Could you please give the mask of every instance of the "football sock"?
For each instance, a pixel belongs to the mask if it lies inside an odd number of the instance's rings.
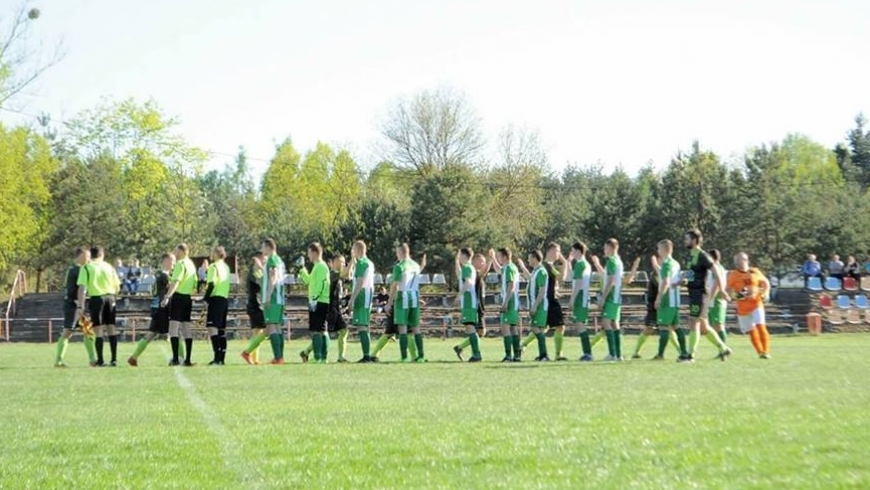
[[[193,339],[191,338],[185,338],[185,343],[184,341],[186,353],[185,356],[185,362],[189,364],[191,363],[192,350],[193,344]]]
[[[615,348],[613,332],[610,328],[605,330],[605,335],[607,343],[609,356],[612,358],[616,356],[615,352]]]
[[[281,354],[281,347],[280,342],[282,334],[278,333],[274,333],[269,335],[270,343],[273,355],[273,359],[282,359]]]
[[[219,351],[218,336],[213,334],[210,338],[211,343],[213,351],[213,361],[217,362],[218,360],[219,362]]]
[[[312,341],[310,341],[305,349],[303,349],[303,351],[306,355],[310,355],[314,349],[313,337],[312,336]]]
[[[521,358],[522,348],[520,335],[512,335],[511,337],[513,348],[514,358],[518,359]]]
[[[755,330],[759,330],[760,336],[761,346],[763,350],[763,353],[769,353],[769,348],[770,336],[768,331],[766,325],[759,325]]]
[[[507,336],[503,336],[503,342],[505,354],[506,359],[507,358],[511,358],[512,346],[513,342],[512,341],[512,336],[510,335],[505,335]]]
[[[374,348],[371,352],[371,357],[377,357],[379,353],[386,345],[390,341],[390,337],[384,334],[380,336]]]
[[[542,332],[540,333],[534,334],[537,340],[539,353],[539,356],[542,357],[548,356],[547,350],[546,339],[546,335]]]
[[[364,357],[370,357],[371,339],[370,334],[368,330],[359,330],[359,336],[362,352]]]
[[[89,360],[92,364],[96,360],[95,353],[95,340],[92,336],[85,335],[83,338],[83,343],[87,353]]]
[[[680,348],[677,336],[676,330],[669,330],[669,336],[670,342],[671,344],[678,353],[680,353]]]
[[[657,354],[659,357],[663,357],[668,344],[672,340],[672,332],[665,329],[659,330],[659,337],[658,350]],[[680,346],[677,346],[678,351]]]
[[[319,333],[314,333],[312,336],[313,352],[315,361],[319,361],[321,356],[323,339],[323,335]],[[277,344],[274,343],[277,341],[273,341],[273,346]]]
[[[250,351],[249,353],[249,357],[251,361],[255,364],[259,364],[259,346]]]
[[[728,336],[726,327],[725,329],[724,327],[718,334],[723,343],[727,344],[727,336]]]
[[[749,332],[750,340],[757,353],[760,354],[764,353],[763,346],[761,340],[761,336],[760,332],[758,328],[755,328]]]
[[[330,343],[331,340],[328,333],[322,334],[321,355],[321,360],[325,361],[329,358],[327,357]]]
[[[218,353],[220,362],[225,362],[227,346],[227,338],[224,331],[219,331],[218,340]]]
[[[555,354],[557,357],[563,357],[564,333],[559,329],[554,332],[554,344]]]
[[[60,363],[63,362],[68,343],[68,338],[62,337],[57,341],[56,352],[56,363]]]
[[[699,335],[698,329],[693,329],[690,331],[687,348],[689,356],[694,356],[698,346],[699,340],[698,333]]]
[[[425,358],[424,353],[423,335],[420,333],[414,335],[415,344],[416,348],[415,358],[417,359],[421,358]]]
[[[591,347],[593,348],[599,343],[606,337],[606,330],[602,329],[599,329],[596,333],[591,340]]]
[[[621,343],[621,329],[614,329],[613,332],[615,358],[622,358]]]
[[[648,336],[642,332],[638,335],[638,337],[634,353],[635,356],[639,355],[642,348],[642,347],[646,341]]]
[[[103,353],[104,341],[103,337],[97,337],[95,343],[97,359],[97,364],[103,364],[104,360]]]
[[[144,338],[137,342],[136,348],[131,356],[136,359],[142,354],[147,347],[149,342],[147,339]]]
[[[460,349],[464,349],[470,346],[471,345],[470,334],[467,334],[464,340],[455,346]]]
[[[709,331],[704,336],[718,349],[720,353],[725,351],[725,347],[721,341],[717,333],[711,330],[707,330]]]
[[[260,333],[252,337],[245,351],[250,354],[254,354],[259,348],[260,344],[264,341],[266,337],[266,333]]]
[[[532,332],[530,332],[522,342],[521,346],[524,348],[531,344],[531,343],[537,339],[536,334]]]
[[[400,354],[402,361],[406,360],[408,357],[408,342],[409,342],[407,333],[403,334],[399,334]]]
[[[686,341],[685,329],[681,328],[677,328],[676,331],[678,345],[680,356],[684,357],[688,355]]]
[[[180,344],[179,337],[170,337],[170,341],[172,353],[172,360],[177,362],[179,359],[179,346]]]
[[[111,359],[112,362],[117,362],[117,358],[118,336],[116,335],[110,335],[109,338],[110,349]]]
[[[584,330],[584,331],[580,333],[581,345],[583,355],[591,355],[592,349],[592,345],[590,339],[590,334],[588,330]]]
[[[337,345],[338,353],[338,358],[343,359],[346,355],[347,345],[348,329],[343,329],[338,332],[338,347]]]
[[[479,335],[475,332],[468,335],[468,340],[472,349],[472,353],[473,357],[479,358],[481,357],[479,341]]]

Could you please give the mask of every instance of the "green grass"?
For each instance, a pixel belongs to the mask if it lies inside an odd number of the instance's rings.
[[[165,341],[152,344],[141,360],[142,368],[90,369],[81,343],[70,344],[67,370],[52,369],[53,345],[0,344],[0,488],[436,488],[455,489],[634,488],[797,489],[870,488],[870,362],[867,357],[870,337],[844,334],[815,337],[773,337],[773,361],[756,359],[746,337],[731,336],[737,354],[727,363],[705,360],[693,365],[636,361],[620,364],[530,363],[507,365],[491,362],[476,365],[455,363],[449,342],[427,341],[429,364],[244,366],[235,354],[225,368],[167,368]],[[501,358],[501,340],[488,340],[483,352],[492,362]],[[194,358],[201,361],[209,357],[207,342],[197,342]],[[385,359],[396,359],[397,345],[389,344]],[[294,339],[286,351],[295,354],[303,343]],[[579,349],[576,337],[565,342],[573,354]],[[122,360],[133,350],[132,344],[121,344]],[[702,357],[713,357],[711,346],[702,344]],[[357,357],[358,344],[349,345],[350,355]],[[651,338],[645,353],[651,355],[655,341]],[[624,342],[633,348],[635,336]]]

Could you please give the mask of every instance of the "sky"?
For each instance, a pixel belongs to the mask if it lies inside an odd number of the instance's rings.
[[[501,128],[513,125],[539,132],[555,171],[568,164],[622,166],[631,173],[649,162],[662,169],[679,150],[690,149],[693,140],[727,158],[735,158],[748,148],[798,131],[829,147],[842,140],[859,111],[870,115],[870,64],[866,63],[870,40],[870,1],[862,0],[336,0],[32,0],[43,14],[34,24],[33,38],[48,48],[62,40],[65,57],[11,106],[27,114],[49,113],[58,122],[109,99],[155,100],[167,114],[181,118],[179,130],[191,143],[216,153],[210,167],[226,165],[241,144],[247,149],[255,175],[262,173],[277,144],[288,136],[302,153],[321,141],[350,149],[365,168],[380,160],[379,125],[396,99],[445,85],[464,93],[480,118],[491,149]],[[28,116],[2,111],[0,122],[28,122]],[[7,17],[18,0],[0,0],[0,19]]]

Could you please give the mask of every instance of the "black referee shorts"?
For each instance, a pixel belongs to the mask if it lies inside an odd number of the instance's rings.
[[[116,321],[116,303],[114,295],[106,295],[102,296],[89,298],[88,303],[89,313],[91,321],[94,326],[114,325]]]
[[[172,296],[170,303],[170,320],[173,321],[186,323],[191,322],[192,308],[192,299],[190,295],[179,294],[177,293]]]
[[[309,309],[309,331],[317,333],[326,333],[328,328],[327,323],[330,307],[330,305],[326,303],[317,302],[314,310],[313,311]]]
[[[228,299],[223,297],[212,297],[208,299],[208,304],[206,320],[206,326],[210,328],[224,329],[226,328],[228,312]]]

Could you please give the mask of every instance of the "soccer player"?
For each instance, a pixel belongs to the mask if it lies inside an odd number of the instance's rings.
[[[531,319],[532,333],[537,341],[539,354],[535,361],[544,362],[550,361],[547,351],[546,336],[548,321],[548,311],[550,306],[548,288],[550,284],[549,273],[543,263],[543,253],[539,250],[535,250],[528,255],[529,264],[533,269],[530,274],[522,260],[518,260],[518,266],[528,277],[528,289],[527,294]]]
[[[315,242],[308,245],[308,257],[313,266],[310,272],[304,267],[300,271],[299,278],[308,288],[309,316],[309,330],[312,335],[315,362],[323,364],[327,362],[327,358],[329,343],[328,326],[327,322],[330,310],[330,273],[329,268],[322,258],[323,250],[320,243]]]
[[[208,365],[224,365],[226,356],[227,340],[225,332],[229,305],[228,300],[230,288],[230,267],[225,263],[226,253],[225,248],[220,245],[212,249],[211,257],[212,261],[207,270],[206,291],[203,299],[207,304],[206,326],[211,340],[214,358]]]
[[[55,367],[61,368],[66,367],[64,359],[69,340],[80,323],[77,318],[78,306],[78,279],[82,269],[90,261],[90,253],[86,248],[75,248],[74,257],[74,262],[67,270],[64,280],[64,317],[63,330],[61,336],[57,342],[56,349]],[[96,366],[96,359],[94,349],[94,340],[93,331],[83,332],[83,341],[91,366]]]
[[[344,256],[339,254],[333,257],[328,263],[330,270],[330,283],[329,312],[327,318],[327,325],[328,335],[334,332],[338,335],[338,357],[337,362],[342,363],[347,363],[346,354],[346,343],[348,332],[348,328],[347,323],[342,312],[342,300],[344,296],[343,278],[349,275],[349,269],[346,264],[346,260]],[[314,350],[313,341],[300,353],[301,360],[306,363],[310,353]]]
[[[592,261],[597,270],[604,276],[604,284],[602,296],[604,302],[602,308],[602,324],[607,342],[609,354],[606,360],[613,361],[622,361],[620,321],[621,315],[623,275],[624,269],[623,263],[619,255],[619,243],[617,239],[611,238],[605,242],[604,249],[606,260],[606,264],[603,269],[597,256],[592,256]]]
[[[120,280],[114,268],[104,260],[105,254],[103,247],[93,247],[90,252],[92,259],[82,267],[77,278],[78,292],[78,306],[76,319],[80,319],[87,295],[89,315],[95,331],[96,366],[104,366],[103,347],[104,343],[103,335],[108,334],[110,345],[111,359],[109,366],[117,366],[117,333],[115,328],[116,312],[116,296],[120,291]]]
[[[249,320],[249,325],[253,333],[252,337],[263,335],[266,327],[265,319],[261,304],[261,286],[263,279],[263,271],[265,258],[261,249],[252,256],[252,262],[249,267],[246,282],[247,295],[246,310]],[[259,365],[259,345],[249,353],[249,357],[253,365]]]
[[[390,293],[387,294],[387,299],[384,306],[385,316],[385,330],[372,350],[370,358],[371,362],[379,362],[378,355],[390,340],[394,340],[399,333],[398,328],[394,320],[394,309],[391,305],[391,298],[396,297],[391,283]],[[417,359],[416,342],[416,338],[414,342],[408,344],[408,350],[411,358]],[[417,306],[423,306],[424,302],[419,297],[419,285],[418,280],[411,291],[416,291]],[[427,257],[424,253],[419,264],[420,273],[426,269]],[[413,305],[414,296],[409,293],[408,303]],[[395,273],[395,268],[399,265],[398,261],[393,268],[393,273]]]
[[[556,355],[556,361],[566,361],[569,359],[563,355],[563,351],[565,327],[564,314],[559,299],[559,285],[567,280],[569,267],[568,261],[562,254],[560,246],[554,242],[550,242],[546,249],[546,259],[543,265],[547,269],[549,282],[547,290],[549,307],[548,312],[547,326],[554,331],[554,344]],[[561,271],[555,267],[557,263],[561,265]]]
[[[349,303],[351,322],[358,330],[362,353],[361,363],[371,363],[371,338],[369,330],[372,304],[374,293],[374,282],[375,266],[367,257],[367,247],[364,241],[358,240],[353,245],[351,255],[351,268],[353,272],[353,285]]]
[[[260,331],[253,336],[247,348],[241,352],[241,357],[249,364],[255,364],[255,360],[251,354],[257,350],[268,334],[273,354],[272,365],[280,365],[285,363],[283,355],[285,341],[283,332],[285,299],[284,294],[284,279],[286,272],[283,260],[278,256],[276,242],[268,237],[261,245],[261,252],[265,262],[261,277],[260,291],[261,295],[260,299],[266,330],[256,329],[252,320],[252,328]]]
[[[138,359],[145,350],[150,342],[159,335],[168,335],[169,331],[170,317],[170,308],[167,306],[163,306],[163,301],[167,296],[170,280],[170,274],[174,267],[175,263],[175,256],[166,252],[161,258],[161,270],[156,273],[154,285],[152,289],[153,296],[151,307],[151,318],[149,329],[144,338],[139,341],[133,354],[129,357],[127,361],[129,365],[134,367],[138,366]]]
[[[768,279],[756,268],[750,267],[748,254],[740,253],[734,256],[735,270],[728,273],[726,292],[735,295],[739,327],[744,334],[748,333],[753,346],[761,359],[770,359],[770,337],[766,325],[764,306],[764,300],[770,288]]]
[[[501,362],[521,362],[521,350],[519,330],[519,305],[520,275],[517,266],[513,263],[511,249],[501,248],[497,251],[489,250],[490,261],[495,271],[501,276],[500,315],[500,322],[504,345],[505,356]]]
[[[408,329],[412,329],[417,355],[414,361],[420,363],[425,362],[423,338],[419,328],[420,320],[419,276],[421,271],[420,265],[411,258],[408,244],[402,244],[395,249],[398,263],[394,266],[390,297],[388,308],[393,308],[393,319],[398,331],[400,348],[401,362],[409,362],[408,355],[408,346],[409,342]]]
[[[658,243],[658,255],[661,259],[661,264],[655,263],[653,268],[657,268],[658,284],[658,290],[654,305],[656,313],[656,324],[659,330],[659,342],[658,351],[655,360],[664,360],[664,353],[672,333],[680,324],[680,307],[681,299],[680,295],[681,271],[679,262],[672,257],[674,246],[672,241],[666,239]],[[677,340],[681,357],[688,355],[684,331],[682,335],[677,334]]]
[[[708,328],[711,328],[715,331],[722,343],[727,345],[727,330],[726,326],[727,310],[727,300],[725,292],[719,289],[719,285],[715,280],[715,276],[709,274],[707,280],[707,289],[711,299],[712,303],[708,313]],[[716,249],[711,249],[709,253],[714,263],[714,267],[718,270],[720,277],[727,277],[725,269],[721,263],[721,252]]]
[[[187,367],[195,366],[191,360],[193,343],[192,320],[192,295],[196,289],[197,277],[195,264],[189,257],[189,247],[181,242],[174,250],[176,262],[171,273],[169,289],[165,297],[160,304],[164,308],[168,305],[170,309],[170,317],[169,332],[172,351],[172,357],[169,366],[177,366],[181,364],[179,357],[180,341],[180,334],[185,338],[185,358],[183,365]]]
[[[482,362],[480,347],[480,338],[477,333],[477,329],[480,322],[478,293],[479,289],[477,268],[471,263],[473,252],[470,248],[462,248],[457,253],[455,261],[456,265],[456,273],[459,280],[459,292],[455,301],[460,306],[461,316],[461,322],[465,327],[468,342],[472,349],[472,356],[468,362]],[[462,361],[462,348],[460,344],[453,348],[458,357]]]
[[[681,357],[680,362],[694,362],[694,354],[699,342],[702,329],[709,339],[719,350],[719,358],[723,360],[732,352],[713,331],[708,331],[707,320],[710,299],[707,287],[707,276],[712,273],[716,285],[719,291],[725,291],[725,279],[714,266],[713,258],[701,248],[703,241],[703,237],[700,231],[693,228],[686,233],[684,243],[690,254],[687,264],[686,282],[689,296],[690,332],[688,347],[688,354]],[[681,333],[678,331],[678,340]]]
[[[589,311],[591,278],[592,266],[586,259],[587,247],[584,242],[575,242],[569,255],[571,260],[567,263],[567,269],[572,278],[572,290],[570,303],[572,308],[572,320],[578,327],[580,332],[582,355],[579,361],[588,362],[593,360],[590,336],[587,326]]]

